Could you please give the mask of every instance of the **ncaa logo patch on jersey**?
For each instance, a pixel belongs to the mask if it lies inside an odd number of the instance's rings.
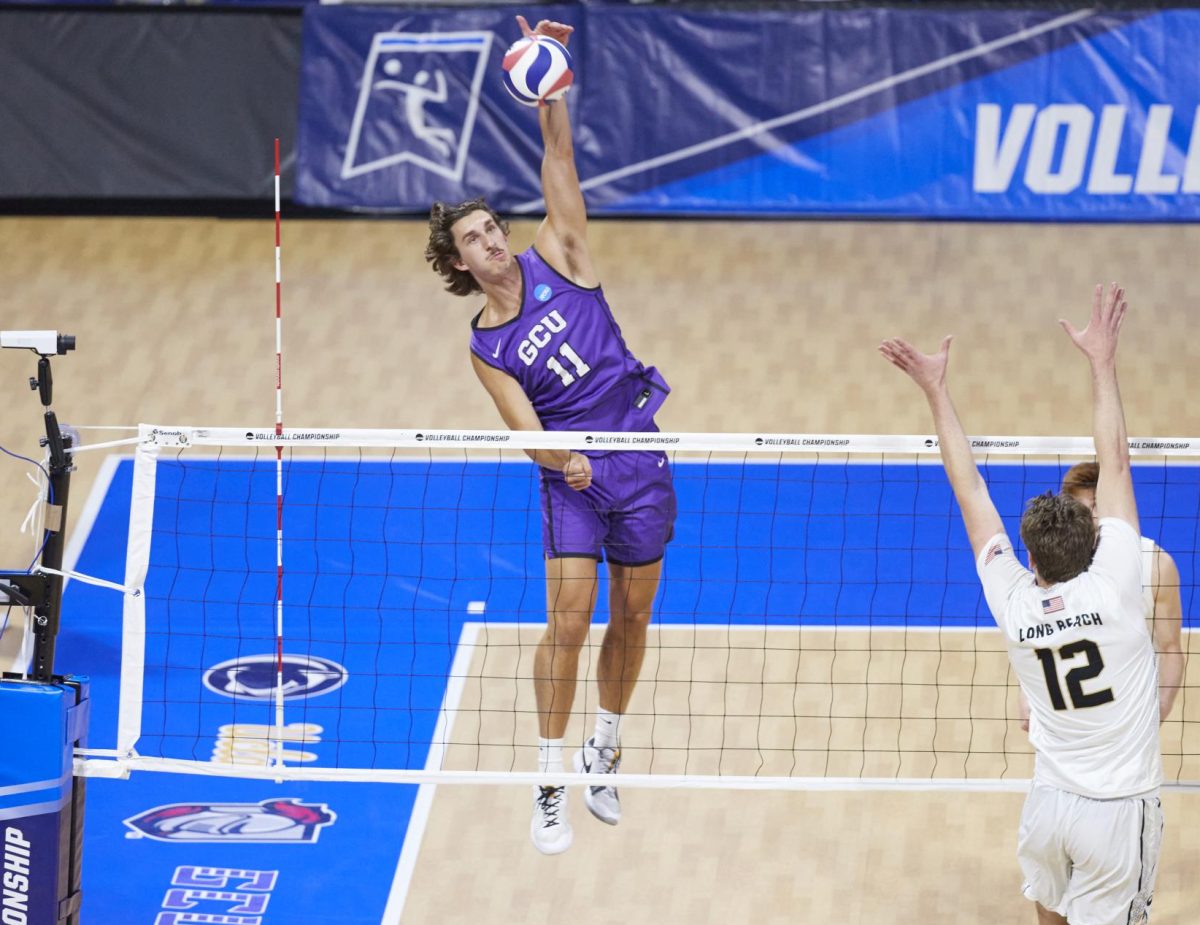
[[[489,31],[429,34],[385,32],[375,34],[362,73],[359,96],[346,145],[340,177],[345,180],[404,163],[454,181],[462,180],[479,103],[480,90],[493,36]]]
[[[234,698],[268,701],[274,698],[276,689],[276,656],[271,654],[242,656],[219,663],[206,671],[203,676],[203,685],[215,693]],[[349,674],[343,666],[331,660],[313,656],[284,654],[282,658],[282,691],[284,699],[304,699],[329,693],[345,684]]]
[[[553,290],[548,284],[542,283],[537,286],[534,291],[534,295],[537,300],[541,302],[545,302],[549,300],[553,294]]]
[[[132,831],[125,834],[129,838],[148,838],[158,841],[205,843],[220,842],[311,844],[317,841],[322,828],[334,823],[337,815],[324,804],[305,804],[294,798],[264,800],[257,803],[170,804],[159,806],[122,821]]]

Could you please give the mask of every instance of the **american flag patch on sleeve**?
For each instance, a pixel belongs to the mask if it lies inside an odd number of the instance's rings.
[[[1000,543],[995,544],[987,551],[984,562],[985,566],[991,563],[996,558],[1004,552],[1003,548]]]
[[[1043,599],[1042,603],[1043,613],[1048,614],[1059,612],[1065,609],[1062,596],[1056,596],[1048,599]]]

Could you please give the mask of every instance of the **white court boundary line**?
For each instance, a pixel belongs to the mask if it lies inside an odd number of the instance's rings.
[[[405,834],[400,855],[380,925],[400,925],[402,916],[436,790],[436,784],[420,784]],[[447,739],[458,710],[466,680],[466,670],[474,656],[478,634],[482,623],[468,621],[462,628],[451,667],[451,672],[431,742],[425,766],[427,770],[441,770]]]
[[[868,84],[829,100],[728,133],[672,152],[647,159],[580,182],[580,188],[585,191],[619,179],[690,158],[701,153],[764,134],[778,128],[838,109],[851,103],[928,75],[1091,17],[1097,11],[1091,8],[1072,12],[1036,26],[1031,27]],[[543,206],[544,197],[513,206],[513,213],[529,212]]]

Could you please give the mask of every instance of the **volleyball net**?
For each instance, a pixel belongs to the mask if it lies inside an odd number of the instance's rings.
[[[141,426],[136,450],[128,542],[118,739],[115,752],[80,761],[81,773],[110,776],[140,769],[272,778],[431,782],[533,782],[537,739],[532,660],[547,618],[538,469],[522,451],[537,448],[654,451],[670,460],[679,505],[674,537],[667,550],[643,668],[622,727],[622,786],[798,787],[880,786],[1018,788],[1032,773],[1032,753],[1020,725],[1018,685],[981,592],[966,536],[933,439],[923,436],[644,434],[309,430]],[[1200,439],[1133,439],[1134,475],[1143,532],[1172,554],[1180,570],[1184,656],[1195,655],[1197,541],[1200,536]],[[1025,499],[1058,486],[1066,468],[1093,453],[1090,438],[975,438],[971,442],[1013,541]],[[1200,693],[1194,657],[1161,736],[1167,785],[1200,782]],[[597,705],[596,661],[608,614],[603,564],[592,632],[583,648],[569,742],[583,742]]]

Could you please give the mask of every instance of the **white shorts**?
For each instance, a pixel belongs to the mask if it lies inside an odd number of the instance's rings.
[[[1024,805],[1019,831],[1018,858],[1025,880],[1023,891],[1025,897],[1068,919],[1072,925],[1139,925],[1148,920],[1163,832],[1162,808],[1157,793],[1141,797],[1095,800],[1035,782]]]

